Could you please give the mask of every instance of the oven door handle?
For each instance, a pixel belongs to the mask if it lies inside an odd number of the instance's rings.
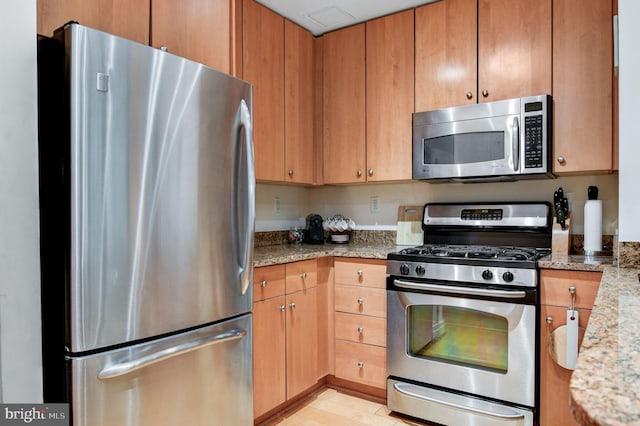
[[[524,417],[523,413],[503,407],[499,407],[501,412],[497,412],[488,408],[493,408],[493,404],[484,401],[480,404],[485,405],[485,409],[479,406],[472,407],[453,400],[454,396],[452,395],[450,400],[446,400],[438,398],[434,395],[429,395],[429,390],[405,383],[395,383],[393,386],[396,391],[402,394],[415,398],[424,400],[438,404],[448,406],[457,409],[467,411],[508,421],[513,421]]]
[[[526,292],[519,290],[515,291],[473,288],[456,286],[448,286],[423,283],[418,283],[395,279],[394,280],[394,284],[398,287],[417,290],[425,290],[456,294],[464,295],[485,296],[506,298],[521,299],[526,297]]]

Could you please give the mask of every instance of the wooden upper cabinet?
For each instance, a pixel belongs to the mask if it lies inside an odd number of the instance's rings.
[[[235,52],[233,29],[231,25],[234,8],[232,0],[183,0],[178,2],[174,0],[151,0],[152,22],[151,45],[158,48],[165,46],[169,52],[204,64],[210,67],[226,73],[233,73],[232,59]]]
[[[284,30],[284,81],[285,151],[284,155],[285,167],[285,181],[295,183],[311,184],[315,182],[316,172],[312,162],[315,155],[315,133],[314,129],[315,115],[315,101],[314,97],[315,89],[315,47],[313,35],[308,31],[285,19]]]
[[[453,106],[477,103],[477,0],[446,0],[415,8],[415,111],[423,111],[437,109]]]
[[[256,179],[264,181],[284,181],[284,175],[284,54],[284,19],[253,0],[243,0],[243,79],[253,84],[253,130]]]
[[[37,0],[37,33],[44,36],[51,36],[55,30],[73,19],[83,25],[113,34],[145,44],[149,44],[149,20],[150,12],[148,0]]]
[[[323,35],[323,76],[323,167],[325,184],[337,184],[366,182],[365,95],[365,23]]]
[[[414,10],[409,10],[366,22],[366,164],[368,181],[410,180],[412,176],[412,162],[411,149],[405,148],[411,146],[412,134],[412,116],[414,104]]]
[[[416,8],[416,112],[453,106],[550,93],[552,76],[551,0],[530,1],[526,0],[445,0]]]
[[[552,73],[551,63],[552,57],[552,17],[551,0],[479,0],[478,9],[478,95],[480,102],[551,93]]]
[[[615,167],[613,156],[615,149],[613,135],[613,71],[612,0],[554,0],[553,83],[554,162],[553,167],[554,173],[599,172],[608,171]],[[562,157],[565,161],[558,161],[558,157]]]

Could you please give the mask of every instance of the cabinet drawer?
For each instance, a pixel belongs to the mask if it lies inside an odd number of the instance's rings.
[[[335,266],[335,281],[336,283],[378,288],[386,288],[386,261],[380,260],[371,260],[359,259],[357,262],[348,260],[336,259],[334,264]]]
[[[541,270],[540,278],[541,288],[541,304],[566,307],[570,306],[571,300],[571,295],[568,287],[576,287],[576,298],[575,305],[577,308],[592,309],[595,298],[601,281],[602,273],[598,272],[573,271],[559,270],[546,270]]]
[[[341,340],[336,340],[335,349],[335,369],[336,377],[384,389],[386,384],[386,348],[357,343],[349,342]]]
[[[294,262],[286,264],[286,293],[288,294],[317,286],[317,262],[316,258],[311,260]]]
[[[335,313],[335,337],[338,339],[347,340],[358,343],[362,343],[385,347],[386,345],[386,319],[384,318],[338,312]]]
[[[382,289],[378,289],[356,286],[336,284],[335,289],[335,310],[339,312],[343,312],[368,315],[386,318],[386,290]]]
[[[285,294],[285,264],[280,265],[266,266],[263,267],[254,268],[253,287],[253,302],[280,296]]]

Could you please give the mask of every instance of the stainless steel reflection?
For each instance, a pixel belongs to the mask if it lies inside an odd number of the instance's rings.
[[[134,426],[183,425],[204,426],[213,424],[230,425],[253,424],[253,417],[251,327],[251,314],[236,319],[147,343],[71,359],[73,403],[73,424],[97,426]],[[176,351],[174,356],[166,356],[156,362],[144,363],[141,368],[134,369],[122,374],[99,378],[101,372],[138,360]],[[185,345],[192,347],[187,351],[180,351]],[[214,370],[216,374],[203,374]]]
[[[423,224],[431,226],[472,226],[476,227],[485,226],[489,226],[497,228],[518,227],[524,227],[528,228],[535,227],[542,228],[547,227],[549,223],[548,219],[550,214],[550,205],[543,203],[520,203],[500,204],[495,203],[491,204],[475,204],[471,207],[467,204],[428,204],[424,206]],[[471,208],[478,210],[499,210],[501,213],[501,220],[462,219],[462,211]]]
[[[415,381],[446,388],[532,407],[535,406],[535,361],[535,333],[536,321],[535,306],[522,304],[448,296],[388,290],[387,295],[388,322],[387,335],[388,346],[387,355],[387,367],[389,376],[408,378]],[[505,319],[508,324],[508,336],[507,353],[508,367],[506,372],[500,373],[484,369],[466,367],[436,360],[415,357],[410,354],[407,328],[410,324],[408,313],[409,306],[434,306],[458,307],[496,315]]]
[[[493,426],[497,424],[512,426],[528,426],[534,424],[534,415],[532,411],[478,399],[462,395],[454,394],[395,380],[389,379],[387,383],[387,401],[390,409],[418,417],[424,416],[424,413],[429,413],[429,420],[440,424],[453,425]]]
[[[250,289],[253,242],[255,180],[252,173],[251,116],[245,101],[251,104],[251,87],[244,82],[162,51],[75,25],[67,34],[66,46],[74,51],[70,52],[71,118],[71,205],[71,352],[80,352],[158,335],[251,311]]]

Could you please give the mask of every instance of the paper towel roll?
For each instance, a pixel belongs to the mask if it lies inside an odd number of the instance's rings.
[[[578,355],[578,336],[579,312],[576,310],[567,310],[566,323],[567,330],[566,333],[566,361],[564,367],[573,370],[576,364]]]
[[[584,213],[584,252],[588,255],[602,250],[602,200],[588,200],[585,202]]]

